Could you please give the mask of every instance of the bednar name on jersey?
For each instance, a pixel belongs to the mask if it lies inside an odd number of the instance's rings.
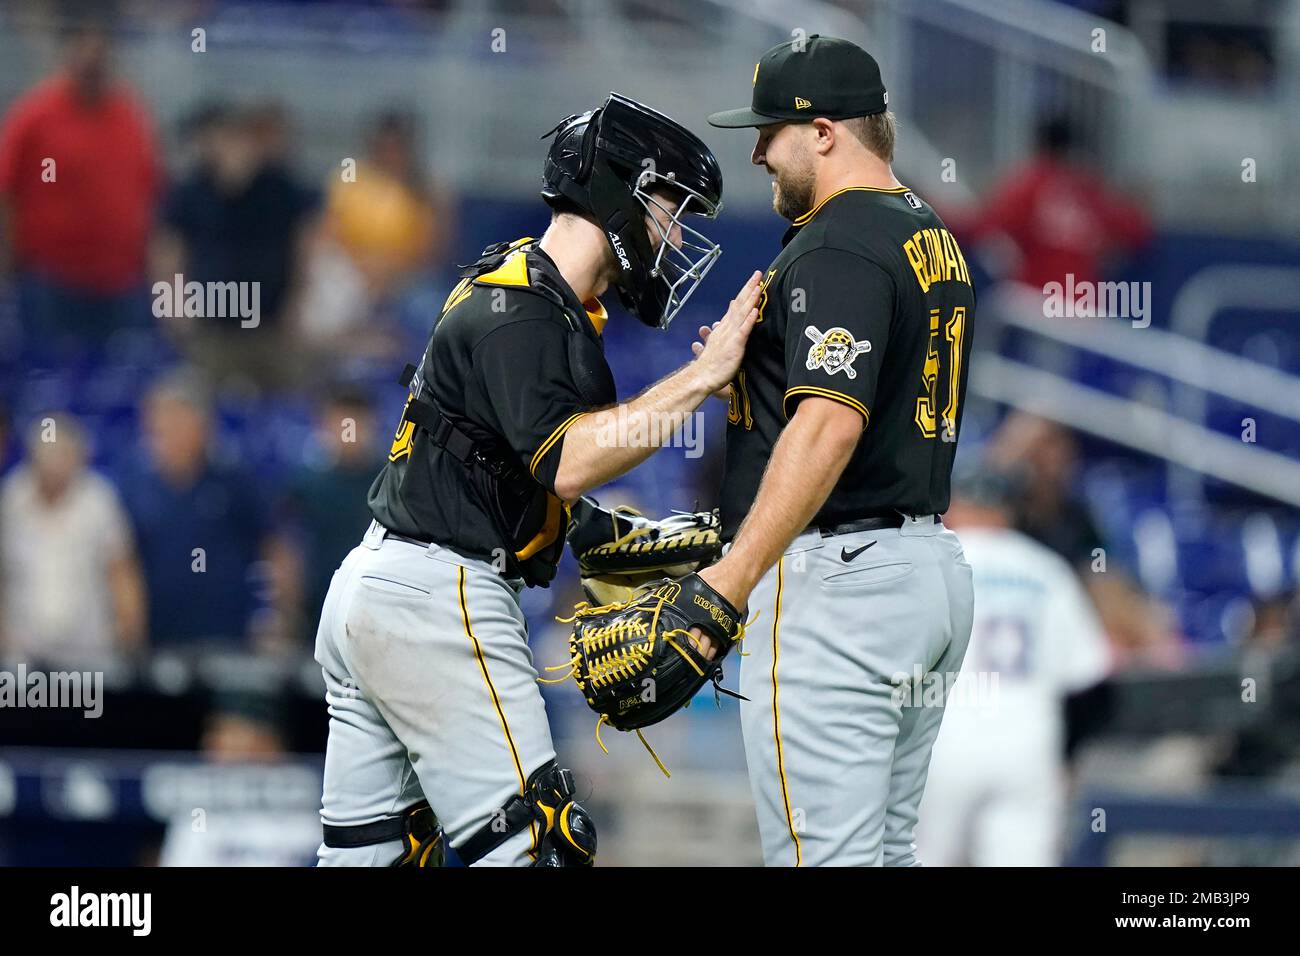
[[[766,274],[759,318],[732,389],[722,499],[723,537],[732,538],[754,498],[779,435],[800,401],[813,395],[842,403],[861,415],[864,433],[846,469],[813,523],[825,526],[897,510],[914,516],[944,512],[949,504],[951,471],[963,409],[975,301],[968,268],[959,246],[934,211],[905,186],[890,190],[854,186],[831,195],[791,225],[783,240],[783,249]]]
[[[470,436],[535,480],[539,497],[537,527],[526,530],[527,541],[505,542],[486,508],[483,493],[472,484],[465,466],[404,415],[391,446],[388,463],[370,488],[369,503],[373,516],[388,529],[411,537],[438,542],[462,554],[493,562],[501,571],[506,550],[521,560],[549,558],[552,575],[565,532],[564,507],[553,491],[565,432],[586,413],[615,402],[614,382],[604,359],[600,335],[607,316],[599,302],[580,303],[534,240],[524,239],[508,245],[510,252],[496,269],[462,280],[450,293],[410,387],[414,396],[427,398]]]

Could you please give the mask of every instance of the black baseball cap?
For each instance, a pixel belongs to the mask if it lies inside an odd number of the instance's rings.
[[[751,107],[722,111],[708,116],[708,122],[715,127],[732,128],[759,127],[787,121],[810,121],[817,116],[837,120],[880,113],[887,109],[888,97],[876,60],[863,49],[846,40],[814,34],[777,45],[766,52],[755,66]]]

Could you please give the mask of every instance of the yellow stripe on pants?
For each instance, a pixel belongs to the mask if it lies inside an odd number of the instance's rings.
[[[779,632],[783,583],[783,570],[784,556],[778,562],[774,620],[772,632],[773,657],[771,674],[772,686],[772,706],[778,773],[780,778],[781,790],[789,831],[794,844],[796,856],[796,867],[801,866],[802,858],[801,844],[794,826],[787,780],[784,766],[783,747],[781,741],[779,707],[779,690],[777,676],[777,666],[779,647]]]
[[[495,708],[514,763],[519,783],[519,792],[522,797],[526,792],[526,782],[516,747],[514,742],[496,690],[491,680],[481,646],[472,631],[468,613],[465,591],[465,568],[458,565],[458,591],[460,608],[465,632],[472,644],[484,680]],[[529,825],[532,838],[532,845],[529,851],[530,856],[535,856],[538,836],[535,822]]]

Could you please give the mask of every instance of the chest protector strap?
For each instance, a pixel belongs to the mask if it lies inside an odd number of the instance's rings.
[[[554,577],[564,542],[564,531],[567,524],[567,506],[533,478],[514,456],[490,439],[475,438],[430,400],[413,396],[408,401],[404,417],[426,433],[431,443],[451,455],[464,467],[467,480],[491,520],[504,545],[505,570],[512,576],[522,577],[529,586],[547,586]],[[400,381],[409,388],[416,370],[414,366],[407,365]]]
[[[469,483],[476,491],[503,541],[508,544],[507,570],[524,579],[529,586],[546,586],[553,579],[564,542],[564,531],[568,521],[568,507],[536,481],[509,450],[489,436],[476,438],[468,429],[427,398],[412,394],[403,416],[427,434],[431,443],[451,455],[465,467]],[[562,308],[575,338],[588,338],[588,333],[576,315],[574,306],[566,300],[557,270],[539,255],[528,258],[530,290],[546,297]],[[476,263],[461,269],[460,276],[472,280],[497,268],[523,242],[492,245]],[[399,382],[410,391],[418,368],[407,364]]]

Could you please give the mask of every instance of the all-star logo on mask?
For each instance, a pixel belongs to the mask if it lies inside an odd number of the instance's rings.
[[[630,262],[624,251],[620,238],[616,233],[611,230],[607,232],[611,242],[612,246],[620,262],[621,268],[626,271],[631,269]]]

